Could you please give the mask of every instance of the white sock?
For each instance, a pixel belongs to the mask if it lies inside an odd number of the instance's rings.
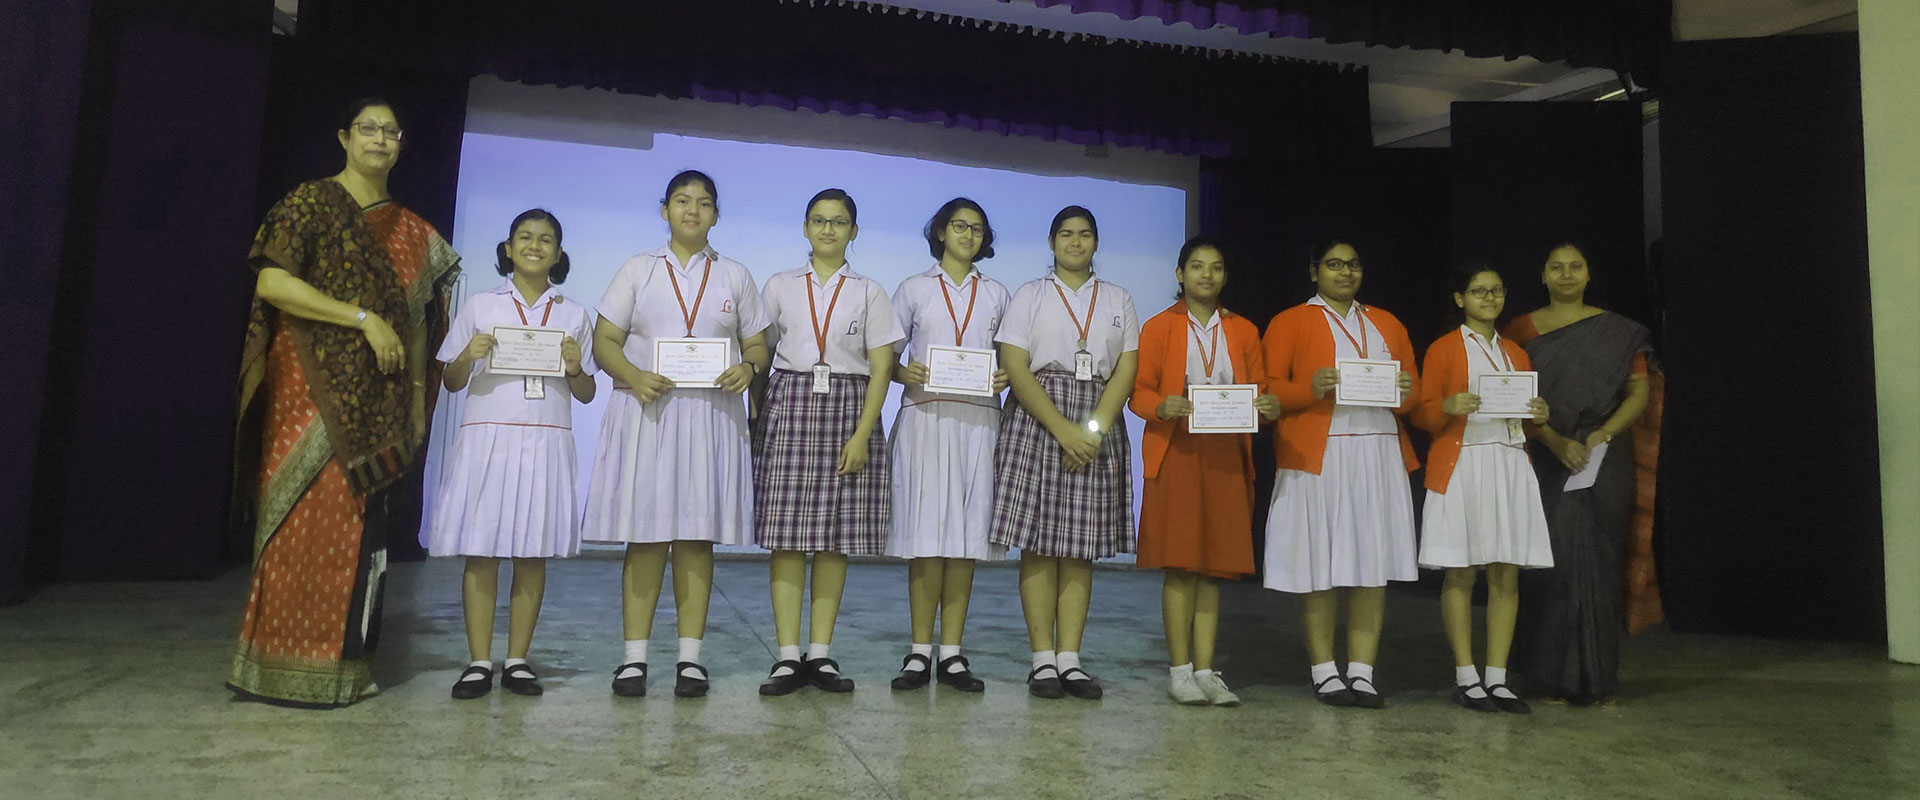
[[[961,647],[958,645],[945,645],[943,644],[938,647],[938,661],[944,662],[961,654]]]
[[[1486,676],[1486,686],[1495,687],[1491,692],[1495,696],[1504,699],[1519,699],[1507,686],[1507,669],[1488,667],[1485,672]]]
[[[809,643],[807,653],[807,660],[811,662],[816,660],[829,658],[830,645],[823,643]],[[837,676],[837,670],[832,665],[824,664],[817,667],[818,671]]]
[[[801,656],[801,651],[798,645],[780,646],[778,650],[778,660],[782,662],[798,662]],[[790,667],[782,665],[773,671],[772,677],[782,677],[794,674],[794,670]]]
[[[916,644],[911,645],[910,652],[931,659],[934,649],[932,644]],[[908,660],[903,668],[902,672],[916,672],[926,669],[919,661]]]
[[[478,660],[470,662],[469,668],[477,667],[491,671],[492,665],[492,661],[482,660]],[[486,679],[481,676],[472,674],[467,674],[460,678],[460,682],[481,680]]]
[[[702,639],[681,637],[678,641],[679,654],[677,661],[695,663],[699,663],[702,643]]]
[[[624,663],[645,663],[647,659],[647,652],[648,640],[643,639],[639,640],[624,640]]]
[[[1032,651],[1032,669],[1037,670],[1044,668],[1054,668],[1057,676],[1056,658],[1056,654],[1054,650]]]
[[[1214,671],[1210,669],[1197,669],[1192,672],[1194,679],[1201,679],[1213,675]]]
[[[1350,687],[1357,691],[1361,691],[1373,694],[1378,693],[1372,681],[1374,669],[1372,665],[1358,662],[1350,662],[1346,671],[1346,676]],[[1364,684],[1356,683],[1364,681]]]
[[[1456,685],[1462,687],[1474,686],[1480,683],[1480,677],[1476,668],[1471,665],[1456,667]]]
[[[509,658],[505,660],[503,667],[503,672],[511,670],[514,666],[524,666],[528,663],[526,659],[522,658]]]
[[[1313,686],[1320,687],[1319,692],[1330,692],[1337,691],[1346,687],[1338,685],[1339,681],[1328,683],[1329,679],[1337,678],[1339,674],[1337,664],[1332,661],[1312,665],[1310,679]]]
[[[1074,669],[1081,668],[1079,653],[1076,651],[1064,651],[1057,654],[1057,667],[1062,674]]]
[[[1170,677],[1176,681],[1185,678],[1192,678],[1195,674],[1192,663],[1169,667]]]

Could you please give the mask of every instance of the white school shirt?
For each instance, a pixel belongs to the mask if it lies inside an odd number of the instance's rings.
[[[1186,337],[1188,345],[1186,364],[1187,386],[1234,384],[1234,374],[1227,337],[1222,329],[1222,313],[1216,308],[1209,321],[1203,324],[1189,311],[1185,319],[1187,323]],[[1213,374],[1210,379],[1207,375],[1202,353],[1215,359]]]
[[[768,279],[763,293],[771,323],[767,335],[774,348],[774,368],[806,373],[822,359],[812,326],[816,314],[827,336],[824,360],[836,374],[871,375],[867,350],[900,342],[907,336],[884,289],[877,281],[855,273],[847,263],[822,282],[810,264],[777,274]],[[808,291],[814,293],[814,309],[810,313]],[[836,288],[845,280],[836,304],[834,299]]]
[[[597,308],[601,316],[629,333],[621,351],[638,370],[654,371],[654,348],[656,340],[684,338],[687,334],[681,303],[692,313],[698,303],[693,338],[729,338],[729,362],[741,361],[740,341],[768,329],[770,320],[750,272],[742,263],[720,256],[710,246],[693,256],[687,264],[680,264],[669,246],[629,257],[609,285]],[[710,265],[704,296],[700,294],[702,277]],[[680,294],[676,296],[673,280],[678,279]]]
[[[1321,295],[1316,294],[1307,304],[1321,307],[1333,341],[1336,359],[1358,359],[1363,357],[1355,343],[1363,343],[1368,347],[1365,358],[1377,360],[1396,360],[1401,362],[1401,371],[1405,371],[1407,354],[1392,353],[1384,336],[1362,313],[1363,305],[1356,300],[1350,304],[1347,316],[1339,317]],[[1377,407],[1335,405],[1328,435],[1346,435],[1399,434],[1391,409]]]
[[[1093,359],[1094,377],[1103,380],[1111,375],[1121,354],[1138,351],[1140,326],[1130,295],[1117,284],[1093,276],[1075,292],[1051,274],[1025,283],[1013,295],[995,340],[1028,351],[1031,371],[1051,369],[1073,372],[1080,330],[1069,314],[1069,305],[1082,323],[1088,323],[1087,348]],[[1096,285],[1098,288],[1098,307],[1089,310]],[[1062,291],[1068,304],[1061,302]]]
[[[456,360],[467,348],[472,338],[479,333],[492,334],[496,325],[543,327],[563,329],[580,345],[582,372],[590,375],[596,372],[591,350],[594,316],[585,305],[563,297],[557,287],[551,287],[529,307],[509,279],[500,286],[477,294],[468,299],[455,318],[435,358],[446,364]],[[523,376],[488,373],[485,358],[473,363],[461,425],[500,424],[570,429],[573,398],[565,378],[544,377],[544,399],[526,399]]]
[[[958,283],[954,283],[937,263],[931,270],[906,278],[896,290],[892,302],[906,337],[904,363],[926,363],[931,346],[950,346],[994,350],[994,337],[999,329],[1012,295],[1005,285],[984,275],[975,267]],[[959,401],[995,408],[1000,407],[997,398],[976,397],[929,393],[919,388],[909,388],[903,394],[908,405],[932,399]],[[954,333],[963,323],[965,328],[957,343]]]
[[[1469,392],[1477,391],[1480,377],[1488,373],[1514,371],[1512,360],[1504,349],[1502,338],[1497,331],[1490,341],[1481,337],[1464,323],[1460,328],[1468,371],[1467,386]],[[1524,447],[1525,441],[1519,420],[1505,419],[1486,419],[1477,414],[1469,414],[1463,429],[1463,444],[1481,444],[1491,442]]]

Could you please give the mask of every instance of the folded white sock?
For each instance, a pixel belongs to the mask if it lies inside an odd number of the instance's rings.
[[[1470,665],[1456,667],[1456,685],[1462,687],[1474,686],[1480,683],[1480,677],[1476,667]]]
[[[510,670],[514,667],[527,665],[527,660],[523,658],[507,658],[503,665],[503,672]]]
[[[682,662],[699,663],[700,659],[702,640],[697,638],[680,637],[678,641],[679,652],[678,661]]]
[[[1077,651],[1064,651],[1057,654],[1057,664],[1059,671],[1063,674],[1074,669],[1081,668],[1080,655]]]
[[[1170,678],[1177,680],[1194,676],[1193,664],[1189,663],[1169,667]]]
[[[1032,651],[1032,669],[1038,670],[1044,667],[1056,667],[1056,654],[1054,650]]]
[[[798,645],[779,646],[777,659],[781,662],[796,662],[800,660],[801,650]],[[772,677],[782,677],[794,674],[794,670],[790,667],[782,665],[772,672]]]
[[[910,653],[923,656],[931,660],[934,650],[933,644],[917,644],[911,644]],[[918,661],[909,660],[902,671],[921,671],[927,668]]]
[[[961,655],[961,647],[958,645],[945,645],[943,644],[938,646],[938,660],[943,662],[949,659]]]
[[[642,639],[638,640],[624,640],[624,663],[645,663],[647,659],[647,652],[648,640]]]
[[[1310,682],[1322,692],[1333,692],[1345,688],[1338,680],[1328,683],[1329,679],[1337,678],[1339,674],[1336,662],[1329,661],[1312,665]]]
[[[477,667],[491,671],[492,667],[492,662],[485,660],[478,660],[470,662],[469,668]],[[460,682],[485,680],[490,678],[490,676],[485,677],[473,674],[467,674],[460,677]]]
[[[1359,662],[1350,662],[1345,673],[1350,687],[1357,691],[1373,694],[1379,694],[1373,683],[1373,676],[1374,670],[1372,665]]]

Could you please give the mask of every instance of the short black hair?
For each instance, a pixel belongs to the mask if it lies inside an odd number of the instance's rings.
[[[838,188],[828,188],[818,192],[808,201],[803,217],[803,221],[812,211],[815,206],[823,201],[832,200],[842,203],[847,209],[850,221],[853,225],[857,225],[857,206],[854,200],[845,190]]]
[[[929,247],[930,254],[937,259],[944,257],[945,244],[939,237],[940,232],[948,226],[959,210],[968,209],[980,215],[984,231],[980,247],[973,258],[973,262],[994,257],[995,253],[993,249],[994,233],[985,211],[977,202],[965,197],[956,197],[943,204],[930,219],[924,230],[924,235]]]
[[[1097,222],[1092,212],[1086,208],[1078,205],[1071,205],[1064,208],[1056,214],[1050,226],[1048,236],[1049,242],[1057,235],[1067,221],[1076,218],[1083,218],[1087,220],[1090,229],[1097,241],[1099,237]]]
[[[394,104],[379,96],[366,96],[356,100],[347,107],[339,119],[338,130],[344,132],[350,130],[361,113],[370,107],[386,107],[392,112],[395,118],[396,125],[404,131],[405,125],[400,109]]]
[[[1222,261],[1226,261],[1226,251],[1214,237],[1205,234],[1192,237],[1181,247],[1176,263],[1176,277],[1184,270],[1186,264],[1195,252],[1203,248],[1213,249],[1220,254]],[[1176,293],[1176,299],[1184,298],[1184,286],[1180,286]]]
[[[1325,258],[1328,252],[1340,245],[1346,245],[1353,249],[1357,252],[1359,248],[1352,239],[1341,236],[1330,236],[1316,240],[1311,246],[1309,254],[1309,266],[1317,266]]]
[[[552,213],[544,209],[534,208],[523,212],[514,218],[510,225],[507,239],[498,244],[496,251],[497,258],[496,269],[500,275],[507,276],[513,274],[513,265],[509,255],[509,245],[512,238],[523,224],[530,221],[544,221],[551,225],[554,230],[556,248],[560,248],[563,237],[562,224]],[[564,283],[570,271],[570,258],[562,248],[558,258],[550,270],[548,277],[551,283],[558,285]]]
[[[692,184],[698,183],[707,190],[712,199],[717,214],[719,210],[719,196],[716,184],[711,177],[698,170],[688,169],[678,173],[670,179],[660,201],[660,205],[664,208],[668,203],[675,191]]]

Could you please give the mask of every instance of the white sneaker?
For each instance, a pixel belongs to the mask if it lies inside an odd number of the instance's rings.
[[[1226,685],[1217,670],[1204,675],[1195,675],[1192,680],[1204,697],[1205,701],[1217,706],[1237,706],[1241,701]]]
[[[1188,705],[1204,705],[1208,703],[1209,699],[1197,682],[1191,671],[1170,676],[1168,694],[1178,703]]]

